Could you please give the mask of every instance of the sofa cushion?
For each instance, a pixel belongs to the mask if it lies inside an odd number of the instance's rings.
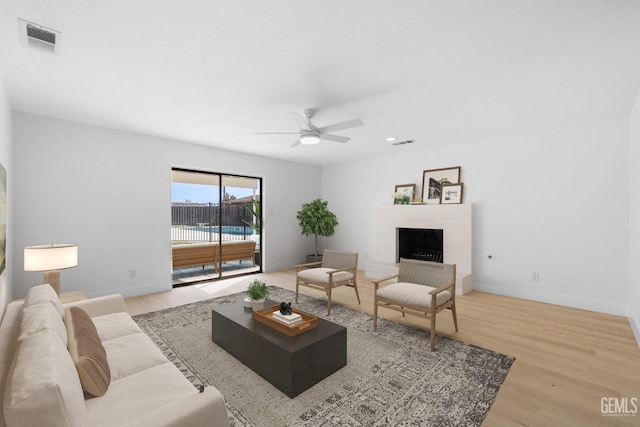
[[[54,306],[59,314],[61,319],[64,317],[64,309],[60,301],[59,297],[53,288],[48,284],[41,285],[35,286],[30,289],[27,294],[24,305],[26,307],[33,304],[37,304],[41,302],[45,301]]]
[[[94,317],[92,318],[102,342],[131,334],[143,333],[143,332],[127,312],[118,312]]]
[[[113,382],[125,377],[167,362],[167,359],[162,352],[151,340],[146,334],[141,332],[136,334],[131,334],[102,342],[107,353],[111,374],[111,381]]]
[[[77,370],[84,391],[94,396],[102,396],[107,390],[109,386],[111,375],[106,352],[101,342],[96,328],[88,314],[78,307],[71,307],[66,311],[65,322],[67,329],[69,352]]]
[[[20,330],[22,315],[23,301],[13,301],[7,305],[0,326],[0,409],[4,401],[4,395],[11,367],[15,363],[15,359],[17,344],[17,340]],[[0,427],[6,427],[4,417],[0,415]]]
[[[19,426],[74,426],[86,426],[84,397],[76,369],[66,347],[52,329],[43,329],[28,336],[18,342],[17,353],[8,377],[3,405],[5,421],[8,427]]]
[[[179,399],[197,396],[197,390],[171,362],[166,361],[165,363],[113,381],[110,386],[109,392],[99,398],[89,399],[85,401],[87,413],[87,426],[115,426],[124,425],[141,416],[171,403]]]
[[[65,325],[56,308],[50,301],[42,301],[23,306],[20,334],[17,340],[22,340],[36,332],[46,329],[51,329],[57,334],[65,345],[67,344],[67,334]]]

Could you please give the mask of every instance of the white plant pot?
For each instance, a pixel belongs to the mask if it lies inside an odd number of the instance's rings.
[[[262,300],[251,300],[251,304],[254,311],[258,311],[263,309],[264,307],[264,303],[265,299],[260,299]]]

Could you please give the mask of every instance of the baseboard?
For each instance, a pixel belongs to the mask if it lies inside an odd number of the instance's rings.
[[[604,302],[599,299],[587,298],[555,293],[545,292],[533,289],[516,288],[486,283],[476,281],[474,284],[474,290],[501,295],[525,299],[575,308],[609,314],[628,317],[628,309],[627,305],[620,303]]]
[[[635,337],[639,348],[640,346],[640,320],[629,317],[629,322],[634,335]]]
[[[167,286],[163,286],[156,284],[150,285],[137,285],[134,287],[112,288],[95,292],[87,292],[87,298],[93,298],[107,295],[118,294],[122,295],[124,299],[125,298],[155,293],[168,291],[172,289],[171,283]]]

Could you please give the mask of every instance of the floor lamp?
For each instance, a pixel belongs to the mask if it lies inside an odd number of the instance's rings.
[[[78,248],[77,244],[51,244],[47,245],[38,245],[25,247],[24,252],[24,271],[40,271],[44,272],[44,283],[49,283],[59,296],[60,292],[60,270],[77,266],[78,264]]]

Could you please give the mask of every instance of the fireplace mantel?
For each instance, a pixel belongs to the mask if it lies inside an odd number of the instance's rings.
[[[397,273],[396,254],[396,228],[402,227],[411,228],[423,228],[442,229],[444,233],[444,263],[457,264],[457,273],[456,294],[465,294],[473,291],[473,278],[472,274],[473,256],[473,204],[452,204],[448,205],[394,205],[378,206],[376,213],[376,259],[368,263],[366,267],[366,276],[375,278]]]

